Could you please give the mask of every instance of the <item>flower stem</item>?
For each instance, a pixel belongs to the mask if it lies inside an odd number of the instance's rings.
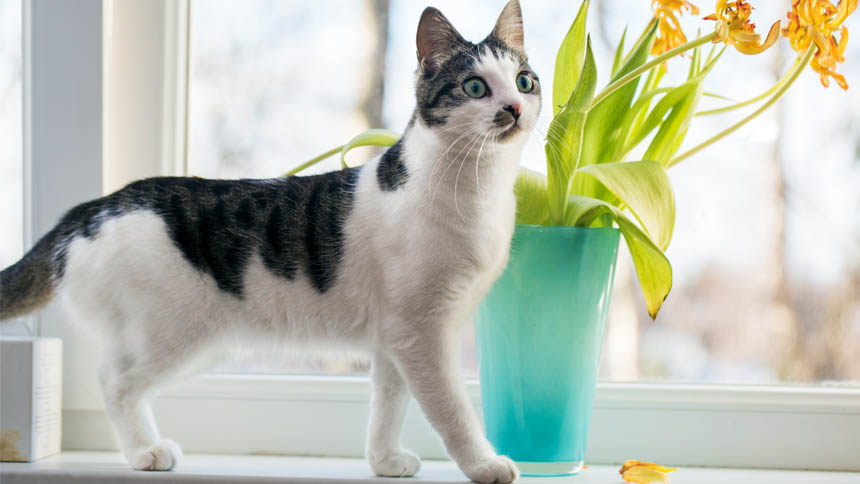
[[[812,43],[800,61],[797,68],[771,98],[770,100],[754,112],[737,123],[726,129],[709,139],[693,148],[669,161],[667,167],[668,169],[720,140],[739,129],[763,113],[779,100],[797,79],[805,66],[810,62],[817,49],[816,45]]]
[[[636,79],[655,66],[659,65],[668,60],[687,51],[714,40],[715,33],[710,33],[696,39],[666,52],[620,78],[608,86],[599,94],[593,99],[588,109],[591,110],[608,97],[623,86]]]
[[[695,116],[704,116],[720,114],[745,107],[756,103],[772,95],[783,86],[794,73],[796,70],[801,68],[800,58],[798,58],[792,68],[775,84],[769,89],[760,95],[745,101],[728,106],[716,109],[698,112]]]
[[[332,149],[308,161],[289,171],[283,175],[284,177],[296,175],[298,173],[316,164],[325,159],[335,155],[341,153],[345,146],[344,144],[340,146]]]

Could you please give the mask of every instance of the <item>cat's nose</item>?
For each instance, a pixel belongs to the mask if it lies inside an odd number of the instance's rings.
[[[521,114],[521,109],[523,107],[519,104],[515,104],[511,105],[508,105],[503,108],[503,110],[508,112],[513,116],[514,120],[518,120]]]

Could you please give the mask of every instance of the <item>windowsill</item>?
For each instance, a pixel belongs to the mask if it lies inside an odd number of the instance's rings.
[[[217,482],[244,484],[265,483],[314,483],[325,484],[348,483],[397,483],[397,480],[373,477],[365,460],[358,459],[258,456],[187,455],[180,468],[171,472],[138,472],[130,469],[119,454],[104,452],[65,452],[34,463],[0,463],[0,482],[13,482],[21,484],[86,483],[109,483],[124,484],[160,481],[175,484]],[[857,482],[858,473],[695,468],[684,468],[672,474],[674,484],[722,484],[728,482],[766,484],[848,484]],[[520,483],[534,483],[617,484],[622,482],[615,466],[591,466],[575,477],[553,478],[521,478]],[[467,480],[452,463],[447,461],[425,461],[417,477],[405,481],[412,483],[461,483]]]

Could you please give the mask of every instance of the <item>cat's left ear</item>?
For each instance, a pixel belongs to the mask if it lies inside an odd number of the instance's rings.
[[[524,52],[524,39],[522,13],[519,0],[510,0],[503,10],[499,17],[491,35],[498,39],[509,47]]]

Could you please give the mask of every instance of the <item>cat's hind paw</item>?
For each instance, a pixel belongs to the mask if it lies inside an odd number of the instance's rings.
[[[169,439],[163,439],[159,443],[136,452],[131,462],[132,467],[137,470],[150,471],[168,471],[179,465],[183,455],[180,446],[175,442]]]
[[[519,471],[515,464],[508,457],[502,456],[495,456],[478,462],[475,465],[462,468],[467,477],[473,481],[482,484],[507,484],[516,482],[519,477]]]
[[[380,457],[376,455],[372,455],[368,456],[368,460],[376,475],[384,477],[412,477],[418,472],[421,466],[420,458],[412,452],[405,450],[395,452],[389,452]]]

